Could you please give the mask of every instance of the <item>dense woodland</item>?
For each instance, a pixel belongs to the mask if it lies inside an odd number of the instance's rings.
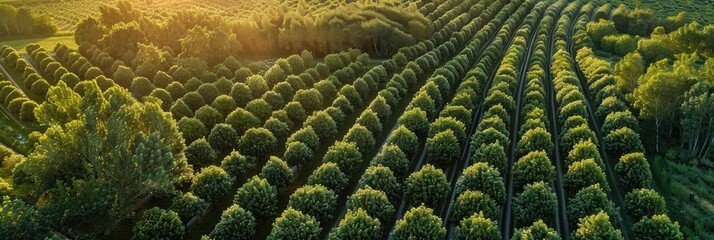
[[[271,1],[253,0],[250,5],[271,7],[238,17],[229,3],[205,1],[203,7],[154,13],[149,2],[118,1],[97,6],[73,27],[77,50],[60,43],[50,49],[31,43],[23,49],[0,47],[0,107],[4,134],[0,139],[0,238],[7,239],[587,239],[707,239],[714,235],[711,209],[714,129],[714,26],[692,21],[685,11],[668,17],[646,8],[563,0],[314,1],[292,0],[273,5]],[[29,17],[0,18],[0,33],[15,37],[51,34],[58,29],[48,15],[0,4],[0,17],[6,12]]]

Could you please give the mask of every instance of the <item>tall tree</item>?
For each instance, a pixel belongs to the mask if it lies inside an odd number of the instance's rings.
[[[48,127],[33,151],[29,154],[27,160],[19,164],[16,171],[25,173],[32,181],[34,195],[39,196],[43,195],[50,196],[45,204],[61,209],[66,218],[72,221],[82,221],[86,215],[98,215],[105,219],[109,228],[134,212],[131,206],[141,197],[158,193],[173,191],[174,185],[186,177],[189,170],[184,154],[185,144],[171,115],[161,110],[160,103],[148,101],[142,104],[132,97],[126,89],[119,87],[113,87],[103,92],[94,81],[81,82],[82,96],[71,90],[65,83],[61,82],[49,90],[46,101],[35,110],[38,121]]]

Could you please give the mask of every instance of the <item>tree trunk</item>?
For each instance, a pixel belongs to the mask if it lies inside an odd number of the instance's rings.
[[[660,139],[659,132],[661,124],[662,119],[657,119],[655,120],[656,130],[656,153],[659,153],[660,151]]]

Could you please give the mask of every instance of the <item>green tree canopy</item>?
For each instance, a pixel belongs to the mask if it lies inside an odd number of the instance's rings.
[[[245,240],[252,239],[256,229],[257,223],[252,213],[235,204],[234,204],[222,212],[221,219],[214,228],[214,239],[219,239],[221,240],[226,239]]]
[[[422,205],[421,206],[413,208],[406,212],[402,218],[396,224],[391,234],[394,240],[421,239],[444,239],[446,234],[446,229],[441,225],[442,221],[438,216],[433,215],[433,210]]]
[[[161,110],[159,103],[148,101],[142,104],[133,98],[130,93],[123,88],[116,86],[102,92],[94,81],[87,81],[83,83],[84,95],[80,96],[63,83],[59,83],[48,91],[47,100],[34,110],[39,122],[48,128],[40,138],[33,151],[29,153],[27,159],[16,166],[16,171],[26,174],[33,182],[33,193],[37,196],[47,194],[51,196],[45,204],[61,208],[69,222],[84,221],[85,209],[95,209],[89,212],[114,224],[134,212],[130,206],[143,196],[161,192],[172,192],[174,185],[186,177],[189,170],[184,153],[185,146],[175,122],[168,113]],[[110,195],[114,196],[111,198],[98,197]],[[123,166],[136,166],[130,168]]]
[[[154,239],[163,239],[167,240],[172,239],[182,238],[185,229],[177,213],[170,210],[168,211],[155,207],[144,212],[142,218],[134,226],[132,231],[135,238],[143,240]]]

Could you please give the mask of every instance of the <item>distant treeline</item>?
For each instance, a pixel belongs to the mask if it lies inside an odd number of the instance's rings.
[[[196,57],[206,59],[210,64],[222,61],[228,56],[239,54],[268,55],[279,55],[309,50],[318,56],[353,48],[359,49],[374,56],[389,56],[402,47],[411,45],[432,35],[432,22],[419,11],[416,6],[378,2],[361,2],[349,3],[333,8],[324,8],[317,13],[302,7],[288,8],[268,14],[258,13],[244,20],[238,20],[230,16],[218,16],[207,11],[193,10],[175,12],[158,19],[149,17],[134,8],[127,1],[121,1],[115,6],[104,5],[99,9],[101,13],[98,19],[88,18],[78,24],[75,36],[78,43],[86,41],[101,47],[116,59],[120,59],[126,62],[133,58],[132,54],[137,52],[139,44],[151,44],[160,48],[169,47],[178,57]]]
[[[17,8],[13,6],[4,4],[0,4],[0,37],[17,36],[51,35],[57,31],[57,27],[50,17],[46,15],[39,15],[34,13],[27,7],[23,7]]]

